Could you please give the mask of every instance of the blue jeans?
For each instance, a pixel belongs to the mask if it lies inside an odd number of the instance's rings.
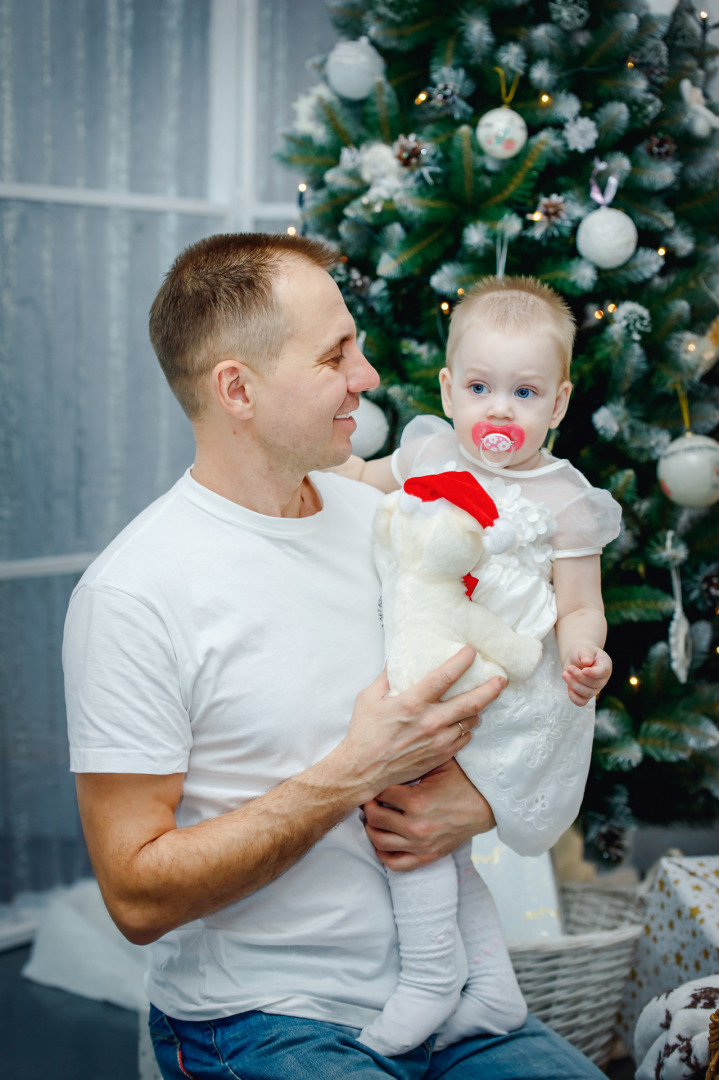
[[[150,1013],[150,1031],[156,1056],[164,1080],[299,1080],[372,1080],[385,1076],[402,1080],[605,1080],[604,1075],[584,1056],[531,1015],[522,1029],[504,1036],[483,1036],[463,1041],[433,1055],[430,1042],[409,1053],[388,1059],[356,1041],[360,1029],[302,1018],[273,1015],[252,1011],[212,1021],[179,1021],[168,1017],[152,1006]]]

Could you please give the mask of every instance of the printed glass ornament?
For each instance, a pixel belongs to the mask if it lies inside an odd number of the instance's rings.
[[[719,500],[719,443],[707,436],[697,435],[687,430],[682,436],[672,442],[662,454],[659,461],[657,473],[662,490],[666,496],[678,505],[691,508],[708,507]]]
[[[517,87],[520,74],[515,75],[511,88],[507,92],[504,70],[496,66],[495,71],[499,74],[501,95],[503,102],[502,106],[488,112],[481,117],[476,130],[476,137],[481,148],[490,156],[498,160],[508,159],[516,155],[525,145],[527,138],[527,127],[523,118],[509,107]]]
[[[332,90],[341,96],[351,100],[361,100],[367,97],[377,81],[383,77],[385,66],[383,58],[365,36],[355,41],[341,41],[333,48],[328,57],[325,70],[327,80]]]
[[[495,159],[502,160],[515,156],[525,144],[527,139],[527,125],[519,113],[504,105],[483,115],[478,124],[476,131],[477,140],[484,151]]]

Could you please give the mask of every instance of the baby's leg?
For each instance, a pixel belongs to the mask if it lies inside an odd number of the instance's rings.
[[[457,1005],[466,975],[464,955],[456,933],[457,898],[457,873],[454,860],[450,856],[406,874],[387,870],[399,940],[400,970],[398,985],[379,1016],[360,1033],[359,1041],[387,1057],[409,1052],[438,1030]]]
[[[500,1035],[521,1027],[526,1018],[527,1009],[515,976],[504,940],[497,912],[489,890],[474,868],[471,858],[471,841],[454,852],[459,885],[458,926],[467,954],[469,975],[457,1008],[440,1030],[434,1049],[439,1050],[464,1038],[481,1034]]]

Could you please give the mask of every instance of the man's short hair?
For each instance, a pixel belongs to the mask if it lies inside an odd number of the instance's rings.
[[[189,419],[198,420],[207,403],[207,376],[221,359],[235,358],[258,371],[272,364],[292,331],[291,321],[274,294],[273,282],[288,259],[303,259],[327,271],[339,261],[336,252],[320,241],[284,234],[214,234],[186,248],[175,260],[155,298],[150,311],[150,339],[168,383]]]
[[[451,369],[453,356],[470,321],[480,320],[486,329],[504,332],[528,333],[543,329],[554,338],[559,350],[561,369],[561,380],[568,380],[576,327],[574,316],[566,301],[551,287],[532,277],[518,276],[514,277],[486,277],[481,279],[464,294],[452,313],[446,351],[446,363]]]

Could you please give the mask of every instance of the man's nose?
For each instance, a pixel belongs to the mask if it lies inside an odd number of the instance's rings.
[[[347,378],[348,390],[353,393],[358,393],[378,387],[380,379],[379,374],[366,358],[358,345],[355,345],[352,358],[352,366]]]

